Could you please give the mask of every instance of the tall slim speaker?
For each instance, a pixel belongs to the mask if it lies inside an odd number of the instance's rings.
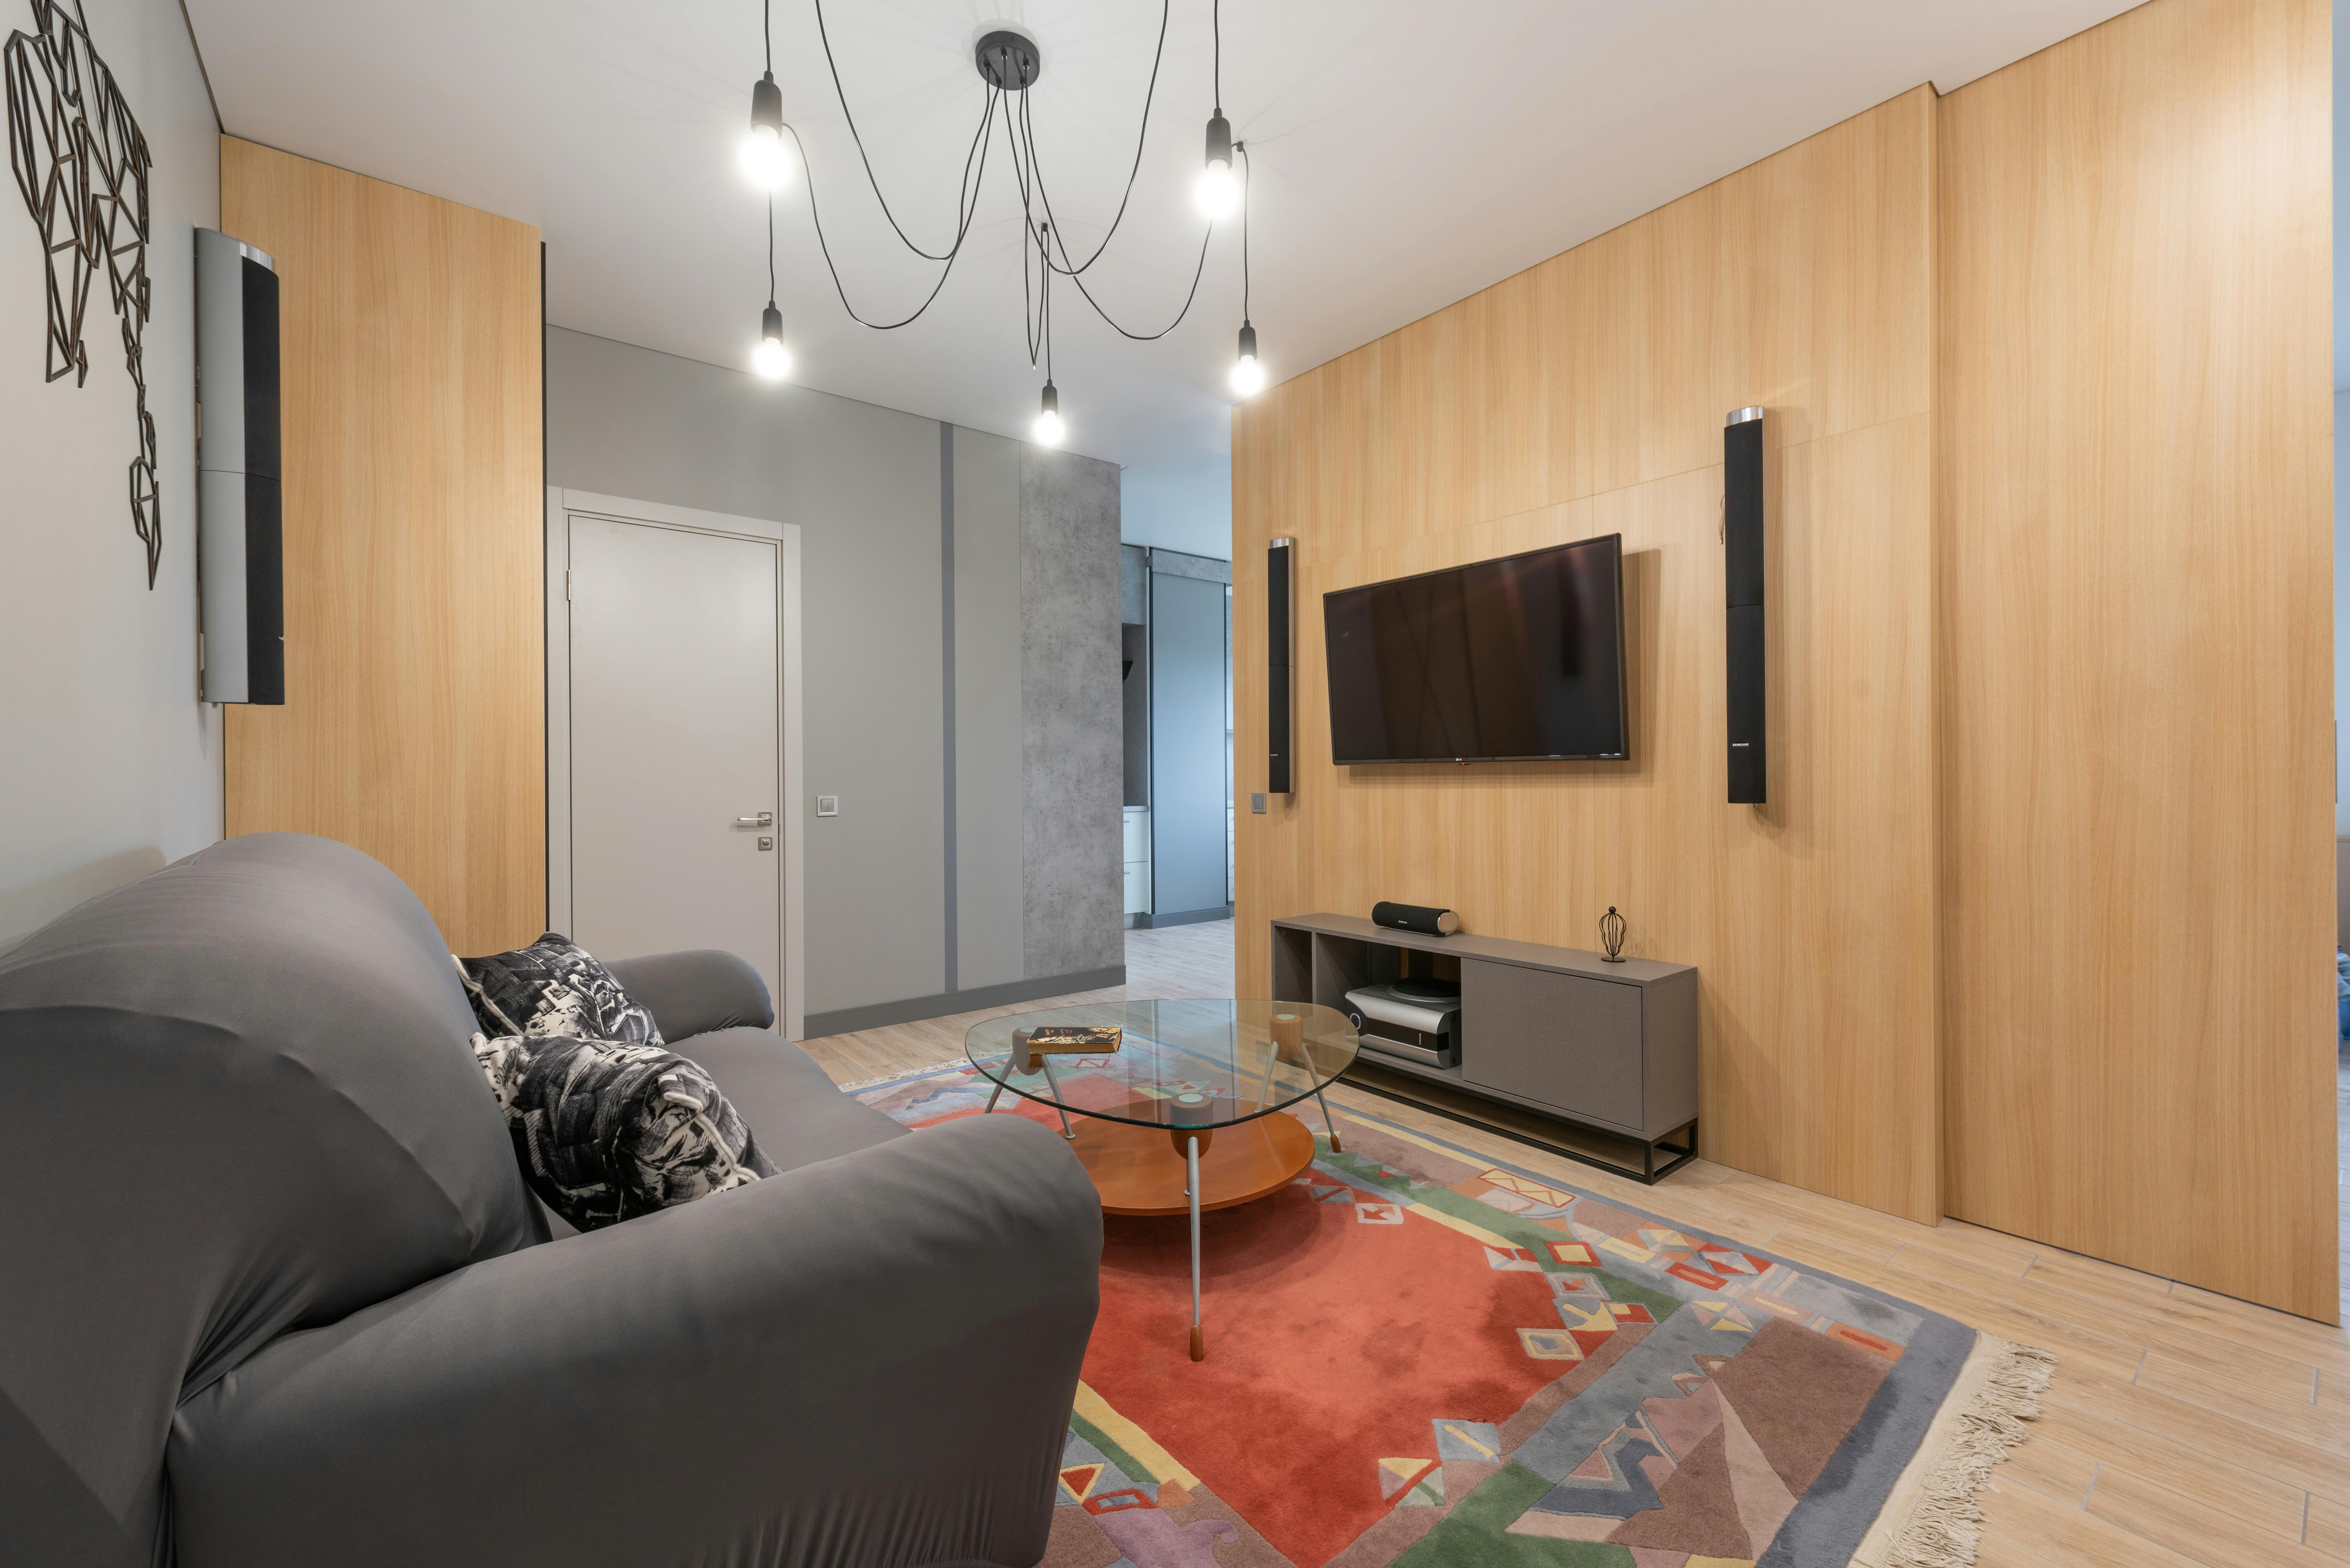
[[[1731,803],[1759,805],[1767,803],[1767,753],[1765,631],[1764,409],[1748,406],[1731,414],[1725,428],[1723,524],[1726,594],[1728,798]]]
[[[285,700],[278,280],[269,255],[214,230],[195,230],[197,309],[198,560],[202,641],[201,697],[205,701],[283,704]]]
[[[1267,639],[1268,794],[1285,794],[1292,793],[1292,561],[1295,539],[1284,537],[1271,540],[1267,556]]]

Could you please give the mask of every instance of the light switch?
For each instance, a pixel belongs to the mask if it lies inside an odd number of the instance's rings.
[[[839,798],[836,795],[817,795],[816,800],[816,814],[819,817],[829,816],[836,816],[839,815]]]
[[[1252,803],[1251,809],[1253,814],[1265,814],[1267,810],[1267,795],[1263,793],[1253,793],[1251,797]]]

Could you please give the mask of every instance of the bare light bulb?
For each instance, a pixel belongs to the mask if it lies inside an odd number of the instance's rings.
[[[1232,169],[1232,148],[1230,124],[1218,108],[1206,127],[1203,169],[1195,184],[1194,198],[1200,212],[1212,222],[1225,218],[1237,207],[1241,187]]]
[[[1244,321],[1238,337],[1236,360],[1229,375],[1229,384],[1234,394],[1243,399],[1252,398],[1263,389],[1266,382],[1266,375],[1257,356],[1256,334],[1252,323]]]
[[[762,337],[752,356],[752,365],[755,373],[768,380],[781,380],[790,374],[793,365],[791,353],[782,340],[782,323],[780,312],[772,300],[763,313]]]
[[[749,129],[737,155],[742,172],[755,187],[771,192],[781,187],[788,178],[791,168],[783,145],[783,124],[780,89],[770,70],[754,86]]]
[[[1229,162],[1209,164],[1196,180],[1194,190],[1195,203],[1201,213],[1211,221],[1220,221],[1231,215],[1238,204],[1239,184]]]
[[[740,170],[749,182],[763,190],[775,192],[788,182],[790,171],[790,162],[779,131],[775,128],[762,125],[754,127],[747,132],[739,148],[738,160]]]
[[[1057,390],[1049,379],[1043,389],[1040,411],[1032,426],[1032,437],[1039,445],[1056,447],[1060,445],[1066,436],[1066,428],[1058,411]]]

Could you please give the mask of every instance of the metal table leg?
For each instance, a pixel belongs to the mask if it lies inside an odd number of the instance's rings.
[[[1343,1153],[1343,1147],[1321,1090],[1318,1086],[1315,1091],[1315,1096],[1324,1116],[1331,1150],[1335,1153]]]
[[[1200,1146],[1197,1135],[1187,1137],[1187,1193],[1190,1202],[1191,1263],[1191,1288],[1193,1316],[1190,1344],[1191,1359],[1195,1362],[1204,1359],[1204,1337],[1201,1319],[1201,1213]]]
[[[1061,1099],[1056,1076],[1054,1072],[1050,1056],[1041,1056],[1041,1060],[1045,1073],[1053,1090],[1055,1106],[1063,1127],[1065,1138],[1074,1140],[1075,1135]]]
[[[1000,1081],[995,1084],[987,1100],[983,1114],[992,1113],[1003,1091],[1003,1085]]]

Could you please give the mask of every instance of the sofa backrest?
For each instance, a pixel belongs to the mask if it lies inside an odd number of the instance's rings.
[[[328,1323],[465,1264],[545,1238],[496,1106],[467,1045],[474,1023],[441,932],[407,886],[367,855],[327,839],[277,833],[231,839],[75,909],[0,957],[0,1532],[27,1551],[24,1561],[147,1564],[167,1527],[161,1463],[173,1407],[286,1331]]]

